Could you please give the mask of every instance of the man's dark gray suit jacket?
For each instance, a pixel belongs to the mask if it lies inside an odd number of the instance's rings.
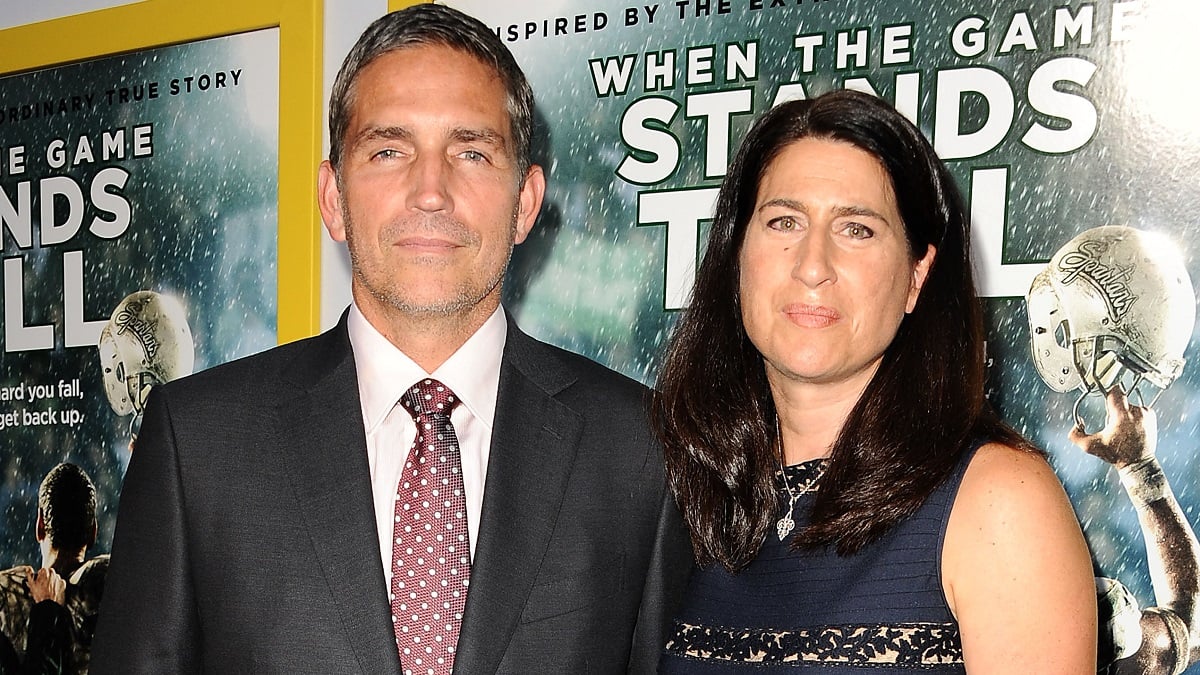
[[[93,675],[147,673],[400,673],[377,536],[355,367],[344,319],[328,333],[215,368],[154,389],[125,480],[91,666]],[[510,322],[499,382],[498,401],[480,525],[454,673],[466,675],[652,672],[692,562],[686,536],[663,476],[661,451],[647,429],[644,387],[589,360],[531,339]]]

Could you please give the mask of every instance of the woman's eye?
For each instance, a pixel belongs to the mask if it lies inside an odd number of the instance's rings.
[[[795,218],[788,216],[780,216],[769,221],[768,226],[779,231],[792,231],[798,228],[798,223]]]
[[[846,233],[853,238],[858,239],[864,239],[872,237],[874,233],[872,229],[867,226],[860,223],[852,223],[846,227]]]

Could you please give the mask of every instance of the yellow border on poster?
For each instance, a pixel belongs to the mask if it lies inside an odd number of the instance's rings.
[[[314,194],[316,168],[321,154],[322,0],[143,0],[136,3],[8,29],[0,32],[0,74],[11,74],[117,54],[206,39],[266,28],[279,28],[280,51],[278,293],[277,301],[278,341],[283,343],[316,333],[319,324],[320,222]]]
[[[388,0],[388,12],[394,11],[418,4],[422,4],[425,0]]]

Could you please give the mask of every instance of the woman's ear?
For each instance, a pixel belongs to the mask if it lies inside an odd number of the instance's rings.
[[[912,273],[912,279],[905,312],[907,314],[913,311],[921,290],[928,276],[929,272],[936,257],[936,248],[931,244],[928,246],[924,256],[917,260]]]

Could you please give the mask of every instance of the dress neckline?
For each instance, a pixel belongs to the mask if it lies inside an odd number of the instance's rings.
[[[775,472],[776,489],[786,493],[789,486],[794,493],[799,494],[813,491],[828,467],[829,458],[816,458],[785,466]],[[786,474],[786,485],[784,478]]]

